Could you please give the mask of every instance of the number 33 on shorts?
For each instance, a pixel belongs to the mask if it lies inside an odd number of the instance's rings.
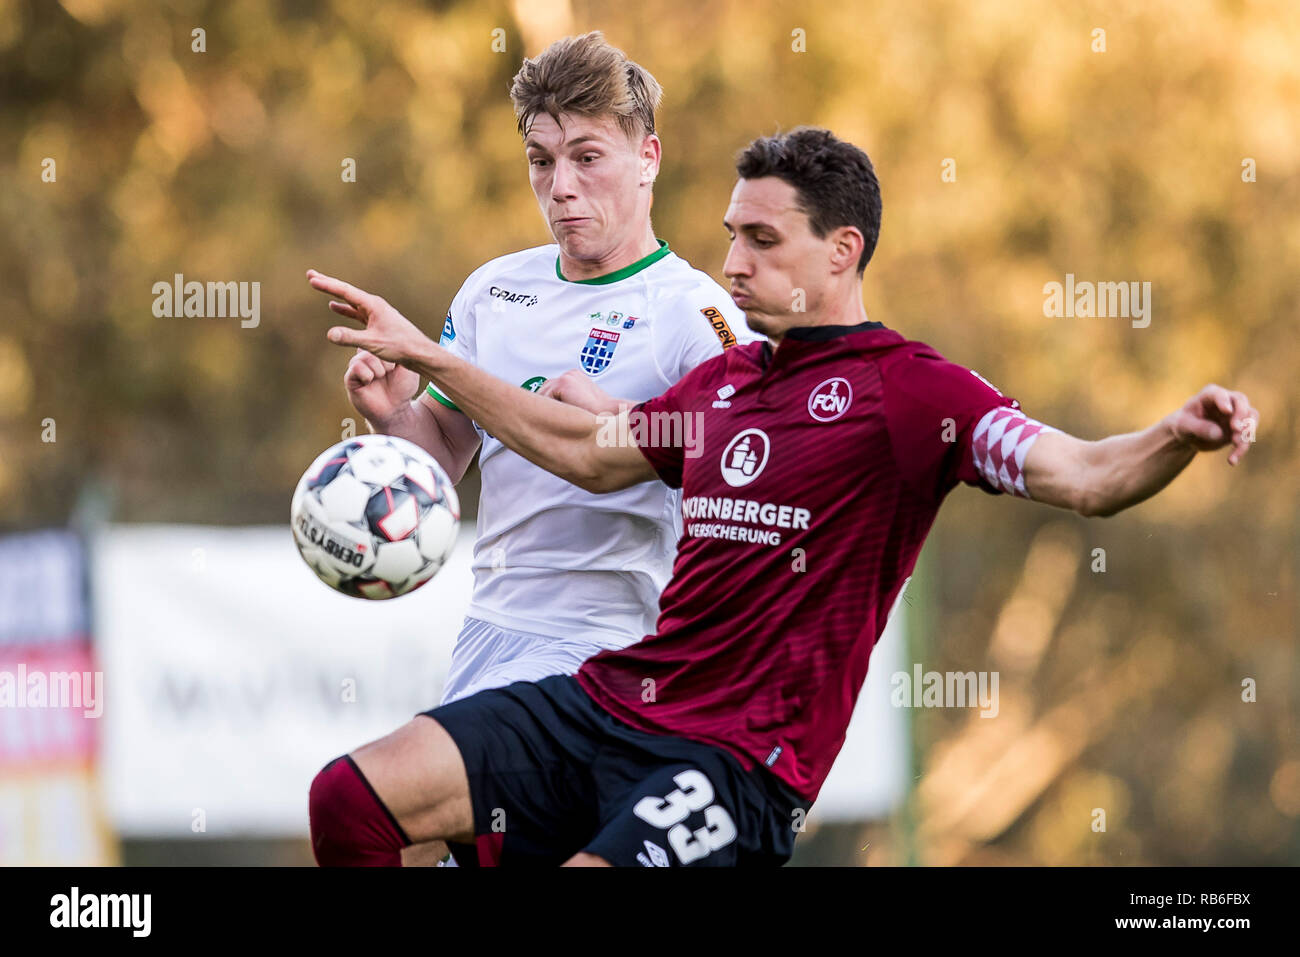
[[[730,814],[721,806],[713,803],[715,792],[710,780],[699,770],[689,769],[674,775],[673,782],[678,786],[663,797],[653,796],[642,797],[633,808],[634,815],[653,827],[666,831],[666,839],[682,865],[691,864],[732,843],[737,837],[736,827]],[[684,823],[690,814],[703,811],[704,826],[693,830]]]

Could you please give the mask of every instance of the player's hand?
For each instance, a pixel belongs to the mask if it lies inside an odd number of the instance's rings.
[[[614,398],[596,385],[583,373],[575,369],[564,372],[559,376],[546,380],[538,390],[538,394],[550,397],[598,415],[605,413],[617,415],[625,406],[630,406],[632,403]]]
[[[365,292],[343,281],[308,269],[307,276],[312,287],[344,300],[329,302],[330,309],[338,314],[362,323],[365,328],[360,330],[337,326],[329,329],[327,335],[331,342],[347,346],[355,346],[385,361],[405,366],[437,346],[404,316],[382,298]]]
[[[355,409],[371,423],[380,426],[405,410],[420,384],[420,376],[411,370],[379,358],[359,347],[347,368],[344,381],[350,399]]]
[[[1230,444],[1234,447],[1228,459],[1229,464],[1235,466],[1245,455],[1256,438],[1259,416],[1244,393],[1209,384],[1179,410],[1168,417],[1167,421],[1176,440],[1200,451],[1213,451]]]

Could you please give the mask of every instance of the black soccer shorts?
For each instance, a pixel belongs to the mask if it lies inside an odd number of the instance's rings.
[[[423,713],[440,722],[458,745],[468,773],[476,845],[450,844],[458,865],[558,865],[584,850],[618,866],[693,866],[782,865],[792,856],[796,829],[809,805],[765,768],[744,769],[733,755],[709,744],[636,730],[599,707],[572,676],[560,675],[483,691]]]

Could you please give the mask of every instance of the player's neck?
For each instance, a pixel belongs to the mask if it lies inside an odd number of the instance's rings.
[[[779,346],[786,333],[795,328],[807,328],[821,326],[855,326],[870,321],[858,293],[850,298],[846,298],[840,302],[814,312],[792,315],[795,321],[779,334],[768,336],[774,348]]]
[[[648,220],[645,229],[621,244],[606,256],[596,260],[580,260],[569,257],[561,247],[559,256],[561,273],[570,281],[588,280],[604,276],[625,268],[658,251],[660,247]]]

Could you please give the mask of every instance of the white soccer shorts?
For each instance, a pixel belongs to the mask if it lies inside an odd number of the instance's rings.
[[[585,660],[607,647],[591,642],[538,635],[515,631],[475,618],[467,617],[454,647],[449,675],[440,704],[446,704],[484,690],[503,686],[518,681],[535,681],[555,674],[574,674]]]

